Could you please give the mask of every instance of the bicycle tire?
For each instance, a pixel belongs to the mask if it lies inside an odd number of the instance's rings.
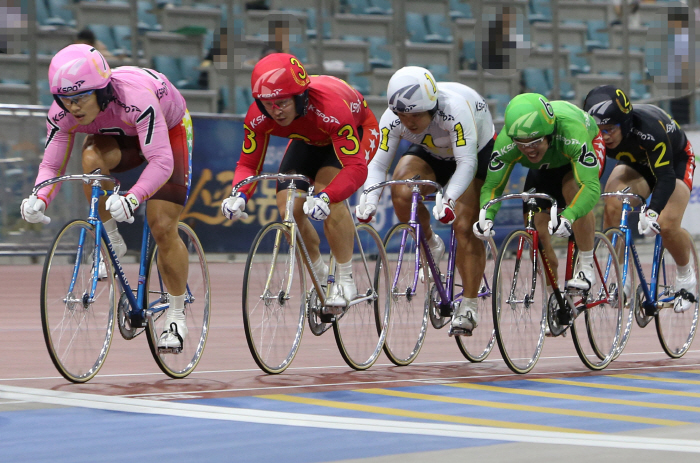
[[[594,239],[594,265],[596,269],[596,282],[587,293],[586,304],[590,304],[589,308],[584,309],[583,318],[579,315],[571,327],[572,337],[578,356],[587,368],[595,371],[604,369],[615,357],[623,331],[623,297],[621,293],[622,283],[622,277],[616,251],[605,234],[596,231]],[[573,296],[574,306],[578,307],[583,305],[583,300],[578,300],[579,296]],[[574,265],[577,264],[578,252],[574,257]],[[585,332],[586,336],[581,335]]]
[[[425,303],[428,292],[428,280],[421,283],[416,266],[416,254],[417,250],[420,261],[424,261],[423,253],[413,227],[404,223],[398,223],[390,229],[384,239],[384,247],[387,254],[391,292],[392,310],[386,340],[384,344],[384,352],[392,363],[398,366],[405,366],[413,362],[420,352],[426,336],[428,320],[428,308]],[[401,252],[401,241],[404,241],[403,254]]]
[[[625,242],[625,236],[619,228],[611,227],[604,232],[613,245],[620,262],[620,272],[622,276],[622,283],[624,298],[623,321],[623,330],[619,344],[613,359],[617,359],[626,346],[629,340],[634,322],[634,313],[636,302],[636,268],[632,254],[631,249],[626,249]],[[627,251],[627,275],[624,275],[624,255]],[[624,288],[629,288],[629,296]]]
[[[670,358],[681,358],[689,349],[697,330],[699,307],[697,299],[700,294],[700,286],[697,281],[698,271],[698,259],[697,250],[692,239],[690,239],[691,244],[690,251],[690,261],[696,276],[696,283],[694,295],[696,300],[691,309],[684,312],[675,312],[674,308],[663,308],[658,311],[655,317],[656,331],[663,350]],[[675,280],[676,272],[676,264],[669,252],[663,248],[661,258],[662,268],[658,269],[657,300],[677,291]],[[687,231],[683,230],[686,234],[690,237]]]
[[[506,365],[515,373],[524,374],[532,370],[540,357],[545,337],[545,328],[547,313],[546,283],[542,267],[534,257],[532,236],[523,230],[515,230],[507,236],[499,250],[494,273],[493,287],[495,294],[493,301],[493,318],[498,346]]]
[[[372,226],[360,223],[356,225],[357,234],[354,238],[352,272],[359,296],[372,296],[372,299],[349,306],[340,314],[334,317],[333,329],[337,345],[341,355],[347,364],[355,370],[366,370],[376,362],[384,347],[392,309],[388,265],[383,241]],[[358,236],[362,247],[358,245]]]
[[[455,336],[456,342],[461,353],[471,362],[476,363],[481,362],[487,358],[496,342],[496,338],[495,327],[493,323],[492,308],[493,288],[492,284],[495,267],[496,251],[496,247],[493,239],[489,238],[488,240],[483,241],[485,248],[485,266],[479,291],[477,311],[477,315],[478,325],[473,331],[471,336]]]
[[[146,306],[154,316],[148,317],[147,337],[151,354],[161,370],[170,377],[177,379],[186,377],[194,370],[201,359],[209,332],[210,316],[210,282],[207,263],[201,243],[192,228],[181,221],[178,225],[178,234],[188,252],[188,272],[185,305],[185,314],[188,331],[183,340],[182,350],[178,353],[158,348],[158,339],[166,328],[165,323],[166,319],[165,312],[169,303],[167,299],[167,289],[164,285],[157,265],[158,257],[158,246],[154,245],[148,259],[146,282],[147,293]]]
[[[243,282],[242,307],[244,327],[247,343],[254,360],[260,369],[270,374],[280,374],[291,364],[299,348],[305,324],[306,306],[305,273],[299,246],[291,247],[292,239],[291,232],[288,226],[280,222],[269,223],[259,231],[248,254]]]
[[[100,240],[100,253],[107,270],[107,277],[97,281],[94,296],[90,301],[89,296],[94,281],[95,251],[95,227],[84,220],[75,220],[66,224],[58,233],[49,249],[43,266],[40,298],[42,329],[45,342],[53,364],[64,378],[75,383],[85,383],[96,375],[104,363],[113,339],[116,301],[115,280],[111,262],[104,242]],[[69,292],[73,280],[73,291]]]

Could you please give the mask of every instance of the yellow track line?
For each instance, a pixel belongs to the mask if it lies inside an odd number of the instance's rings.
[[[700,398],[700,393],[696,393],[679,391],[674,391],[662,389],[645,388],[620,385],[613,385],[603,384],[555,379],[529,379],[528,381],[574,386],[578,386],[591,388],[604,389],[645,393],[676,396]]]
[[[641,380],[650,381],[679,384],[700,385],[700,381],[696,380],[687,380],[676,378],[663,378],[643,375],[623,374],[618,374],[616,375],[611,375],[611,376],[620,378]]]
[[[326,407],[393,416],[444,422],[514,429],[589,434],[594,432],[584,430],[514,422],[486,419],[472,418],[450,415],[429,413],[382,407],[309,398],[280,394],[270,395],[255,396],[259,398]]]
[[[665,404],[637,401],[622,399],[616,399],[569,394],[549,392],[533,390],[502,387],[470,383],[461,383],[459,384],[443,384],[445,386],[487,391],[536,397],[551,398],[578,401],[631,406],[658,409],[663,409],[694,412],[700,412],[700,407],[671,404]]]
[[[587,418],[638,423],[660,426],[675,426],[691,424],[693,423],[674,420],[651,418],[636,416],[614,414],[567,409],[535,406],[469,399],[407,392],[383,389],[364,389],[355,391],[367,393],[395,397],[458,404],[477,406],[491,408],[530,412]]]

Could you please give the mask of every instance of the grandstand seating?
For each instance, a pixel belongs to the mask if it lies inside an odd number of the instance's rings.
[[[37,50],[39,54],[38,78],[45,79],[49,56],[73,41],[76,31],[88,25],[118,59],[110,59],[111,65],[134,64],[154,67],[165,74],[193,99],[191,104],[201,109],[214,107],[215,111],[235,99],[235,112],[246,110],[250,103],[248,88],[251,68],[268,42],[268,24],[269,20],[293,18],[289,47],[313,72],[337,75],[361,90],[372,104],[385,107],[386,86],[391,75],[402,64],[428,67],[438,80],[454,80],[470,85],[486,96],[496,117],[501,116],[508,98],[527,88],[535,88],[548,96],[579,102],[594,84],[623,82],[622,26],[610,26],[612,7],[607,0],[559,0],[560,93],[553,96],[553,30],[551,0],[499,0],[495,2],[470,0],[266,0],[270,10],[243,10],[237,1],[229,13],[226,0],[136,0],[140,49],[132,51],[130,0],[33,0],[37,6]],[[521,69],[508,76],[480,75],[476,57],[479,44],[476,13],[491,14],[504,5],[514,6],[527,17],[525,38],[529,30],[531,50]],[[647,76],[644,52],[647,28],[655,18],[658,5],[642,3],[640,11],[642,27],[632,27],[629,32],[630,95],[633,99],[648,98],[656,93]],[[226,74],[209,69],[208,89],[198,88],[201,61],[210,49],[218,28],[233,23],[236,46]],[[29,68],[26,55],[0,55],[0,94],[4,101],[25,101],[30,95],[25,87]],[[234,82],[229,84],[227,74],[233,75]]]

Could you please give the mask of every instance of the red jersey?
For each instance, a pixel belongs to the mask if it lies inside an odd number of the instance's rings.
[[[378,143],[361,143],[357,129],[363,126],[363,139],[378,138],[378,132],[365,126],[372,121],[376,124],[376,120],[361,94],[342,80],[333,76],[310,76],[309,99],[306,115],[295,119],[289,126],[283,127],[270,118],[263,115],[255,103],[250,106],[244,122],[245,137],[233,181],[234,186],[245,178],[259,174],[264,162],[270,135],[293,139],[300,139],[310,145],[319,146],[332,145],[342,167],[339,173],[323,191],[333,203],[342,201],[350,197],[356,190],[362,186],[367,176],[367,164],[374,154]],[[256,184],[248,184],[240,190],[250,198],[255,188]]]

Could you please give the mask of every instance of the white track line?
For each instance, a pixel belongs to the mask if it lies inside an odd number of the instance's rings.
[[[470,439],[481,439],[501,441],[611,448],[700,453],[700,441],[615,435],[579,434],[434,423],[352,418],[223,407],[172,402],[161,402],[138,399],[4,386],[0,386],[0,398],[93,409],[146,414],[253,423],[343,430],[437,436]]]

